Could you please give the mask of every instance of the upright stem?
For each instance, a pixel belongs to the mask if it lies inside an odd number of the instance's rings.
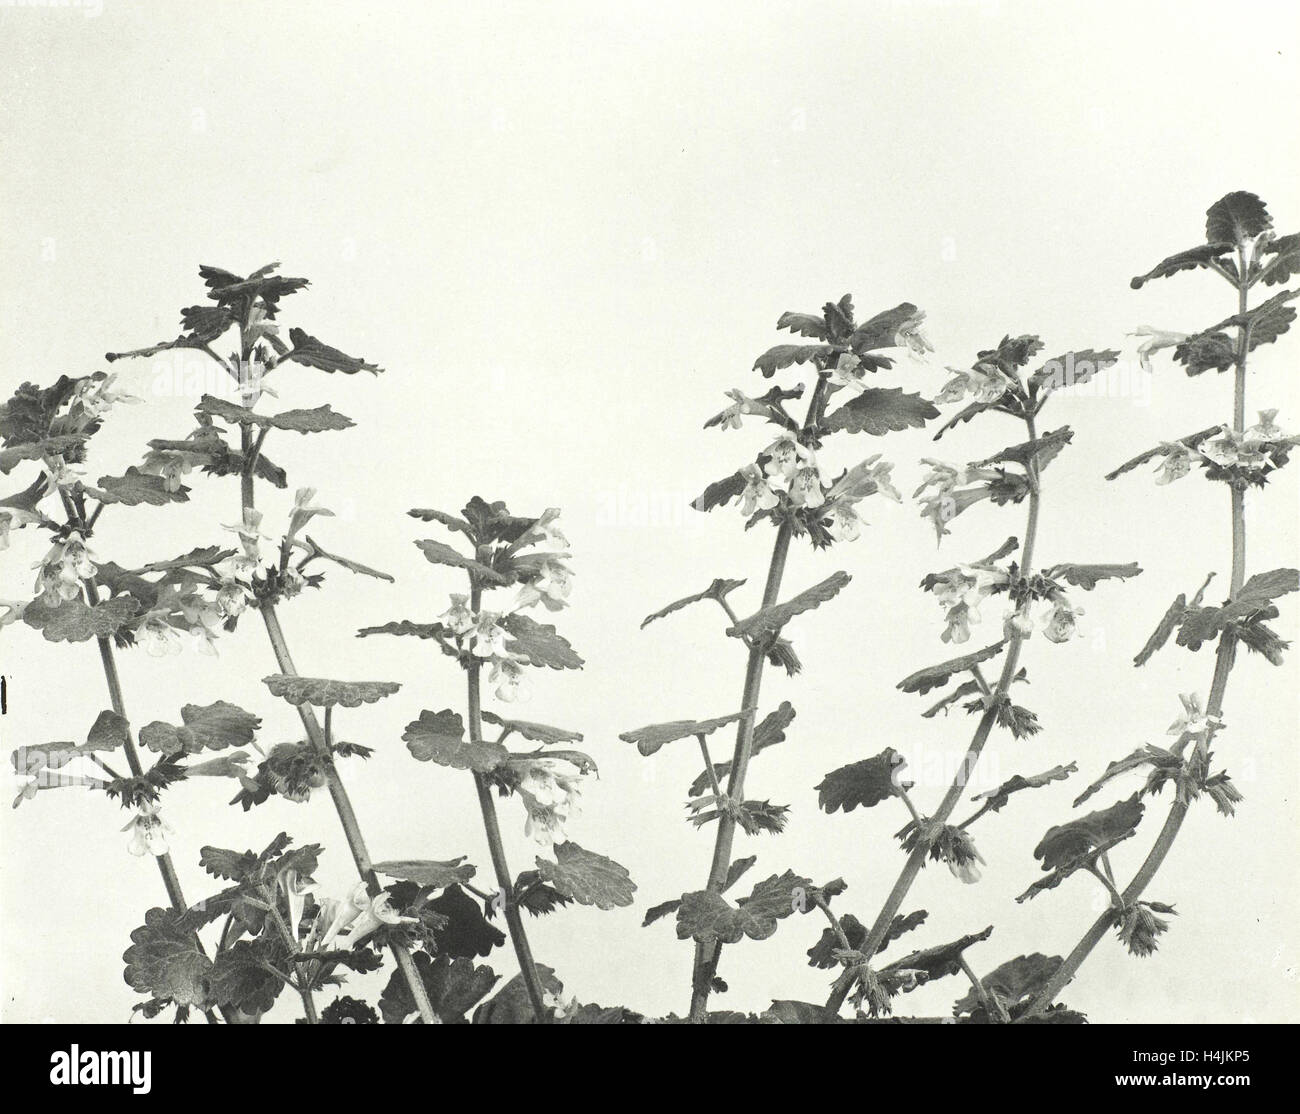
[[[474,771],[473,776],[491,858],[501,897],[504,916],[531,1005],[538,1023],[545,1024],[549,1022],[549,1014],[543,999],[544,991],[515,897],[513,877],[506,856],[491,786],[482,773]],[[467,668],[468,729],[471,742],[476,745],[482,742],[481,695],[481,661],[475,657]],[[481,605],[482,588],[475,581],[471,588],[470,610],[477,615]]]
[[[330,793],[358,873],[372,896],[379,894],[382,888],[376,875],[356,815],[327,741],[311,705],[303,703],[297,709],[307,735],[325,770]],[[434,1011],[422,979],[407,949],[395,942],[389,949],[410,990],[421,1017],[427,1025],[440,1022]],[[259,607],[280,673],[298,676],[273,603],[265,601]],[[248,511],[254,507],[253,476],[245,472],[241,474],[241,508]],[[242,447],[246,460],[252,443],[248,426],[241,428]]]
[[[1150,851],[1122,895],[1124,905],[1129,906],[1136,902],[1157,873],[1171,849],[1186,817],[1190,801],[1175,799]],[[1029,1017],[1048,1008],[1114,923],[1108,910],[1097,918],[1022,1016]],[[1245,580],[1246,540],[1243,490],[1233,485],[1230,489],[1231,534],[1232,544],[1230,598],[1237,596]],[[1221,717],[1228,682],[1236,657],[1236,639],[1231,631],[1223,631],[1217,647],[1214,671],[1206,709],[1207,718]],[[1238,434],[1245,432],[1246,370],[1249,337],[1247,327],[1243,325],[1239,330],[1234,382],[1233,431]],[[1248,308],[1248,261],[1243,260],[1238,277],[1238,313],[1245,314]]]
[[[860,951],[868,963],[880,948],[898,911],[927,860],[932,841],[948,820],[960,800],[996,722],[1000,706],[1007,697],[1015,677],[1024,638],[1017,631],[1010,638],[998,682],[986,704],[969,746],[952,782],[935,813],[930,817],[928,827],[909,854]],[[1027,576],[1031,573],[1038,526],[1041,495],[1041,476],[1035,455],[1030,453],[1027,471],[1030,482],[1025,538],[1020,555],[1020,575]],[[847,970],[836,980],[826,1004],[827,1011],[837,1014],[853,985],[855,972]],[[1025,417],[1030,443],[1037,440],[1035,420],[1031,414]]]
[[[762,641],[754,641],[749,650],[742,694],[740,716],[727,785],[727,796],[733,800],[743,797],[744,781],[752,751],[757,712],[766,655]],[[707,1014],[707,1004],[722,947],[719,941],[711,944],[697,943],[694,952],[691,1004],[689,1018],[692,1023],[703,1023]],[[721,810],[706,889],[719,892],[729,872],[737,822],[727,811]],[[793,532],[789,518],[779,524],[770,560],[761,605],[764,609],[775,604],[781,585]],[[817,423],[826,392],[827,378],[821,375],[813,392],[802,429],[806,433]]]

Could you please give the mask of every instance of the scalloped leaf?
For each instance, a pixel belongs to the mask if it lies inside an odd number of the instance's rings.
[[[464,555],[446,543],[432,539],[422,539],[415,542],[429,562],[467,570],[478,579],[490,584],[501,586],[509,583],[508,579],[491,567]]]
[[[404,619],[389,622],[379,626],[372,626],[359,629],[357,633],[358,638],[381,634],[399,636],[413,636],[422,639],[437,638],[446,633],[446,628],[440,623],[419,623]]]
[[[630,905],[637,887],[624,867],[607,857],[585,849],[571,841],[554,846],[556,861],[552,862],[539,856],[535,859],[539,875],[565,897],[584,905],[594,906],[603,910]]]
[[[493,741],[474,742],[465,738],[463,721],[460,714],[448,708],[436,713],[423,709],[418,719],[408,724],[402,736],[412,756],[421,761],[431,761],[451,768],[486,773],[494,769],[509,757],[509,753],[503,745]]]
[[[902,691],[924,695],[934,689],[947,683],[950,677],[955,674],[965,672],[997,655],[1003,648],[1005,639],[984,648],[917,671],[898,683],[897,687]]]
[[[976,462],[976,466],[986,466],[1004,463],[1016,463],[1027,468],[1030,460],[1036,460],[1039,470],[1044,469],[1062,450],[1073,439],[1074,431],[1068,426],[1064,426],[1056,430],[1048,432],[1033,440],[1010,446],[983,460]]]
[[[829,359],[842,349],[826,344],[801,345],[793,344],[783,344],[772,347],[755,361],[752,369],[760,371],[765,378],[770,378],[778,371],[794,365],[812,362],[820,370]]]
[[[774,875],[756,884],[750,894],[733,905],[720,894],[709,889],[683,894],[677,913],[676,933],[679,939],[693,939],[702,943],[735,943],[745,936],[755,940],[765,939],[774,934],[780,920],[803,908],[807,893],[813,889],[811,881],[788,870],[781,875]]]
[[[1018,956],[999,965],[979,980],[985,991],[1000,1001],[1009,1014],[1014,1014],[1017,1009],[1027,1005],[1051,980],[1063,961],[1061,956],[1046,956],[1040,952]],[[982,1008],[981,995],[973,988],[953,1005],[954,1016],[969,1015]]]
[[[504,616],[501,625],[509,635],[505,645],[508,652],[523,656],[530,665],[555,669],[581,669],[585,663],[565,638],[557,633],[554,625],[539,623],[521,612]]]
[[[183,726],[177,727],[162,721],[151,722],[140,730],[140,743],[149,750],[164,754],[196,753],[205,749],[218,750],[251,744],[261,724],[260,718],[228,702],[218,701],[206,706],[186,705],[180,710]]]
[[[570,742],[579,742],[583,740],[583,734],[579,732],[524,720],[507,719],[489,711],[481,712],[482,721],[499,726],[519,735],[528,740],[549,745]]]
[[[905,394],[902,388],[868,388],[830,414],[825,420],[825,428],[831,432],[865,433],[872,436],[882,436],[890,432],[914,428],[923,428],[927,421],[939,417],[939,412],[932,402],[918,394]]]
[[[92,638],[111,637],[129,625],[139,609],[139,602],[127,595],[114,597],[90,607],[80,597],[66,601],[57,608],[51,608],[40,597],[27,605],[22,618],[30,626],[40,631],[45,639],[52,642],[82,642]]]
[[[1206,215],[1206,241],[1211,242],[1229,242],[1235,245],[1259,235],[1273,226],[1273,222],[1264,203],[1256,194],[1246,191],[1234,191],[1221,198],[1208,209]]]
[[[1038,775],[1025,776],[1017,774],[1008,779],[996,788],[974,795],[970,800],[982,803],[980,813],[1000,811],[1008,802],[1011,795],[1022,790],[1039,788],[1054,782],[1068,779],[1071,774],[1077,772],[1078,768],[1076,761],[1065,765],[1058,765]]]
[[[770,713],[755,727],[751,750],[751,759],[763,751],[786,740],[785,731],[797,714],[788,700]],[[707,771],[702,771],[696,778],[688,791],[688,797],[693,798],[703,795],[711,785]],[[714,776],[721,782],[729,776],[732,764],[731,759],[714,764]]]
[[[125,981],[135,990],[181,1006],[206,1004],[209,993],[209,979],[212,963],[203,952],[194,930],[180,925],[180,915],[171,910],[155,907],[147,911],[144,924],[131,931],[132,944],[123,954]]]
[[[330,373],[339,372],[351,375],[364,370],[378,375],[383,369],[360,358],[352,357],[308,334],[300,328],[292,328],[289,333],[292,350],[281,358],[281,362],[292,361]]]
[[[978,933],[969,934],[947,943],[915,951],[887,965],[878,973],[883,977],[904,971],[921,971],[925,973],[924,983],[961,972],[961,959],[964,951],[977,943],[987,940],[993,932],[993,925]]]
[[[98,488],[87,488],[88,492],[102,503],[132,506],[143,504],[161,506],[173,502],[188,502],[190,489],[182,485],[174,490],[169,490],[161,476],[143,473],[136,466],[130,466],[122,476],[101,476],[98,481]]]
[[[1042,870],[1048,871],[1057,869],[1096,848],[1134,833],[1145,812],[1139,793],[1108,807],[1050,828],[1033,851],[1034,857],[1042,862]]]
[[[743,713],[739,712],[703,721],[687,720],[673,721],[651,725],[619,734],[622,741],[635,744],[642,755],[649,756],[655,753],[665,745],[683,738],[709,735],[720,727],[738,721]]]
[[[1126,579],[1140,574],[1143,570],[1135,561],[1125,564],[1082,564],[1062,563],[1054,566],[1044,573],[1049,579],[1062,580],[1071,585],[1090,591],[1103,579]]]
[[[397,692],[401,687],[400,683],[385,681],[346,681],[282,674],[274,674],[263,678],[271,693],[294,705],[309,704],[318,707],[341,706],[351,708],[376,702]]]
[[[719,506],[724,506],[732,499],[741,495],[746,485],[746,480],[739,470],[724,479],[709,484],[701,495],[692,501],[691,505],[696,511],[707,512]]]
[[[426,860],[392,860],[373,864],[377,873],[432,889],[443,889],[450,885],[467,882],[475,875],[476,869],[473,864],[465,863],[465,855],[448,861]]]
[[[841,809],[847,814],[860,806],[868,808],[898,794],[901,783],[901,772],[907,763],[902,755],[891,747],[887,747],[877,755],[839,768],[827,774],[816,787],[820,807],[829,814]]]
[[[1088,786],[1073,802],[1074,807],[1078,807],[1093,796],[1110,781],[1126,772],[1149,765],[1172,772],[1182,767],[1182,759],[1168,750],[1149,744],[1145,744],[1126,756],[1108,764],[1103,774]]]
[[[851,578],[846,572],[838,571],[819,583],[784,602],[761,609],[728,629],[728,635],[744,638],[761,638],[781,630],[788,621],[797,615],[815,608],[831,599],[849,583]]]
[[[1147,281],[1168,276],[1182,271],[1208,267],[1211,263],[1232,252],[1234,245],[1226,240],[1201,245],[1167,257],[1146,273],[1130,279],[1130,287],[1135,290],[1140,289]]]
[[[294,409],[271,415],[257,412],[250,408],[210,395],[204,394],[196,408],[196,413],[216,417],[226,422],[296,432],[301,434],[348,429],[356,425],[350,418],[334,411],[329,403],[312,409]]]

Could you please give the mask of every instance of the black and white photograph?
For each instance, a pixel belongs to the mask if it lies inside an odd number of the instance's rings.
[[[904,1101],[938,1101],[966,1084],[1051,1096],[1241,1092],[1286,1066],[1264,1035],[1300,1021],[1300,676],[1297,308],[1300,304],[1300,6],[1280,0],[459,1],[433,0],[0,0],[0,738],[9,766],[0,875],[0,1019],[31,1048],[11,1061],[25,1084],[184,1098],[217,1060],[248,1081],[219,1101],[313,1101],[301,1080],[345,1064],[362,1088],[455,1057],[467,1080],[538,1055],[562,1087],[622,1102],[582,1061],[624,1056],[655,1084],[694,1025],[689,1062],[714,1062],[728,1090],[774,1088],[779,1073],[898,1072]],[[319,1035],[305,1026],[406,1026],[406,1033]],[[526,1026],[601,1026],[605,1036],[539,1034]],[[766,1067],[736,1041],[773,1041]]]

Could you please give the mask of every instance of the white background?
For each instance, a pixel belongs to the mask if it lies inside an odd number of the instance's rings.
[[[616,735],[644,723],[736,711],[744,664],[715,610],[700,607],[639,632],[642,616],[720,576],[751,578],[737,606],[752,610],[766,565],[770,530],[743,531],[734,508],[698,516],[685,503],[767,442],[768,430],[701,431],[729,387],[763,388],[750,363],[773,342],[776,316],[853,292],[863,317],[907,299],[924,307],[938,354],[928,366],[903,360],[879,382],[929,393],[1006,332],[1043,334],[1048,351],[1121,345],[1139,323],[1192,332],[1234,311],[1231,290],[1204,271],[1129,290],[1128,278],[1203,238],[1203,210],[1229,189],[1258,191],[1286,233],[1296,226],[1296,7],[1283,3],[565,4],[140,4],[105,0],[102,9],[0,8],[4,40],[0,371],[5,387],[103,368],[102,353],[175,336],[178,308],[201,301],[200,262],[244,273],[275,258],[313,286],[285,303],[283,319],[388,369],[378,380],[288,368],[275,376],[281,407],[331,403],[358,423],[344,434],[274,435],[266,451],[290,471],[290,492],[264,492],[269,524],[280,527],[294,486],[312,484],[339,517],[312,525],[322,543],[395,574],[396,587],[339,573],[282,615],[304,674],[402,681],[399,696],[339,718],[341,733],[379,752],[345,771],[375,858],[472,856],[491,878],[468,775],[412,762],[399,736],[420,709],[463,705],[462,676],[423,642],[353,638],[358,626],[439,613],[458,578],[427,563],[410,542],[435,531],[403,516],[409,506],[459,507],[475,492],[524,514],[562,505],[579,581],[560,628],[589,661],[582,673],[536,675],[527,717],[580,728],[602,770],[572,837],[627,864],[639,886],[635,907],[607,913],[577,907],[529,924],[536,952],[581,999],[657,1013],[686,1010],[691,953],[667,921],[640,929],[644,908],[703,885],[713,836],[683,823],[684,790],[699,768],[693,744],[643,759]],[[1170,646],[1139,672],[1130,661],[1172,598],[1229,563],[1227,492],[1195,478],[1157,489],[1146,472],[1106,484],[1103,473],[1143,448],[1230,417],[1231,381],[1213,372],[1191,381],[1163,357],[1106,397],[1059,397],[1043,420],[1076,428],[1076,442],[1046,472],[1041,561],[1140,561],[1146,573],[1084,597],[1083,638],[1059,647],[1035,637],[1024,651],[1043,734],[1021,743],[999,733],[971,791],[1077,759],[1076,781],[1023,795],[975,830],[989,869],[975,888],[928,868],[904,907],[932,911],[915,947],[997,925],[970,959],[982,971],[1026,950],[1064,954],[1096,912],[1094,887],[1082,876],[1024,906],[1012,900],[1038,873],[1030,849],[1106,762],[1164,734],[1183,692],[1208,688],[1212,657]],[[763,709],[789,697],[799,711],[785,744],[754,762],[749,794],[793,806],[788,834],[739,842],[761,856],[750,881],[786,869],[850,883],[838,907],[870,919],[896,874],[902,808],[819,814],[814,787],[826,771],[893,745],[912,759],[922,809],[943,793],[930,768],[957,761],[974,721],[918,718],[925,701],[895,691],[902,676],[946,656],[939,608],[915,588],[923,572],[980,556],[1023,527],[1022,509],[979,506],[958,520],[940,552],[915,506],[871,501],[862,540],[822,554],[796,546],[786,581],[792,593],[843,567],[854,579],[840,598],[789,627],[806,669],[794,680],[768,674]],[[1235,821],[1198,805],[1149,895],[1180,910],[1156,957],[1136,960],[1108,936],[1063,999],[1100,1021],[1296,1019],[1296,673],[1244,653],[1232,680],[1218,752],[1247,797]],[[124,1020],[134,999],[117,958],[161,889],[154,863],[126,854],[122,811],[98,794],[66,789],[5,812],[2,867],[4,1020]],[[260,623],[245,621],[212,660],[122,655],[128,709],[135,724],[177,719],[180,703],[228,699],[263,716],[263,744],[300,737],[297,716],[258,682],[275,667]],[[280,829],[326,845],[321,887],[341,892],[352,870],[328,799],[230,809],[230,783],[200,780],[169,793],[165,809],[186,894],[204,894],[199,846],[260,847]],[[51,645],[21,624],[0,635],[10,694],[4,748],[81,738],[107,700],[93,644]],[[127,566],[217,541],[238,512],[236,482],[198,479],[189,505],[106,512],[93,548]],[[149,405],[122,410],[96,442],[92,476],[136,462],[147,437],[184,435],[197,394],[192,356],[116,367]],[[762,1009],[773,998],[822,999],[828,976],[804,965],[822,923],[794,917],[771,940],[727,949],[719,1007]],[[995,415],[933,445],[925,432],[837,439],[827,454],[835,467],[883,450],[909,495],[928,455],[977,460],[1021,435]],[[1294,468],[1248,500],[1250,573],[1296,563]],[[1253,357],[1249,401],[1296,429],[1295,336]],[[30,531],[3,557],[0,598],[22,595],[44,546]],[[966,987],[948,979],[899,1002],[905,1012],[945,1012]],[[1153,839],[1168,797],[1113,858],[1127,876]],[[503,806],[512,866],[531,866],[517,802]],[[1285,600],[1279,630],[1296,633],[1296,606]]]

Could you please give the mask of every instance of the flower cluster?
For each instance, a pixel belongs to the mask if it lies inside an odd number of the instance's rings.
[[[980,621],[979,608],[982,602],[991,595],[1006,588],[1010,582],[1010,573],[992,564],[960,565],[933,577],[931,590],[937,601],[944,610],[946,626],[941,638],[944,642],[958,644],[967,642],[971,635],[970,623]]]
[[[544,757],[528,757],[519,764],[516,788],[527,810],[525,834],[543,846],[567,840],[565,824],[579,812],[584,775],[581,771],[573,772],[560,759]]]
[[[928,466],[929,470],[912,496],[921,502],[921,517],[930,519],[935,528],[938,541],[950,532],[946,525],[973,504],[992,496],[993,490],[990,483],[1004,479],[1004,474],[998,470],[971,465],[960,467],[929,458],[923,458],[922,463]]]
[[[757,461],[740,469],[746,484],[741,494],[740,509],[745,516],[780,508],[810,512],[836,541],[850,541],[858,537],[862,523],[856,504],[869,495],[879,491],[897,502],[902,500],[891,481],[892,464],[881,461],[879,455],[872,456],[846,472],[831,484],[824,483],[814,451],[790,434],[784,434],[766,448]]]
[[[1290,450],[1297,444],[1297,438],[1284,434],[1274,421],[1277,413],[1276,409],[1259,411],[1257,423],[1240,434],[1225,424],[1208,437],[1190,443],[1186,441],[1162,443],[1156,453],[1164,458],[1157,470],[1156,484],[1165,485],[1187,476],[1195,463],[1205,467],[1212,478],[1239,478],[1248,483],[1260,483],[1267,474],[1285,464]]]
[[[34,591],[50,607],[57,608],[66,602],[79,597],[82,592],[82,582],[94,576],[96,569],[82,534],[74,530],[69,532],[65,538],[56,541],[43,559],[34,566],[38,571]]]
[[[383,891],[372,896],[364,882],[360,882],[342,899],[327,897],[321,900],[303,943],[303,951],[325,951],[335,948],[351,948],[367,939],[382,927],[416,923],[418,918],[398,914],[392,907],[390,895]],[[289,870],[279,877],[279,884],[285,893],[290,909],[290,932],[297,939],[307,893],[312,892],[313,880],[299,877],[296,871]]]

